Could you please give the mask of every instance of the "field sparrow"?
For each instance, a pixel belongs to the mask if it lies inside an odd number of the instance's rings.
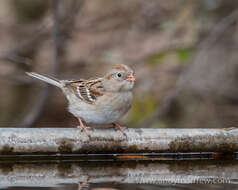
[[[121,65],[114,65],[110,71],[103,77],[90,80],[86,80],[82,79],[78,80],[59,80],[55,78],[41,75],[36,73],[30,72],[26,72],[30,76],[39,79],[45,82],[61,88],[61,89],[68,100],[68,109],[70,113],[77,117],[81,128],[88,134],[88,127],[85,126],[83,122],[90,124],[113,124],[114,127],[117,128],[126,136],[121,126],[115,123],[117,121],[130,109],[133,99],[133,95],[131,91],[134,85],[135,80],[134,73],[132,69],[125,65],[119,64]]]

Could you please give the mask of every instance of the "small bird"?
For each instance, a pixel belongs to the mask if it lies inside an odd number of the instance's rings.
[[[128,112],[132,104],[133,98],[132,89],[134,85],[135,81],[134,71],[129,67],[122,64],[117,64],[119,65],[114,65],[110,71],[106,73],[104,77],[86,80],[85,79],[73,80],[59,80],[53,77],[45,76],[32,72],[26,72],[26,74],[30,76],[38,79],[50,84],[58,87],[62,90],[68,101],[68,111],[74,115],[78,120],[82,129],[88,134],[88,129],[91,128],[87,126],[83,123],[92,124],[113,124],[114,127],[118,129],[126,136],[126,135],[123,129],[119,124],[115,123],[117,121],[124,115]]]

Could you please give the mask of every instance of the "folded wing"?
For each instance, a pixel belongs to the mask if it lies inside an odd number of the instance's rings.
[[[95,103],[97,99],[99,96],[103,96],[104,92],[104,89],[102,85],[101,78],[97,78],[99,79],[89,80],[82,80],[70,82],[68,85],[72,88],[77,97],[81,99],[83,101],[87,103],[91,104]]]

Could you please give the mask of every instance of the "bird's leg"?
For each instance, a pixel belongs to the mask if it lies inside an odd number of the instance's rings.
[[[89,134],[88,129],[90,129],[90,127],[84,125],[82,119],[81,121],[80,117],[77,117],[78,120],[80,124],[81,125],[76,127],[79,128],[80,128],[87,134]]]
[[[126,137],[127,137],[127,136],[124,130],[125,130],[125,127],[123,127],[116,123],[112,123],[113,127],[116,129],[120,130],[122,134]]]

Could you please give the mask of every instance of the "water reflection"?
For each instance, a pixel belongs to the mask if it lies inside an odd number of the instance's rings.
[[[161,185],[141,184],[94,184],[90,184],[90,186],[83,189],[84,190],[156,190],[160,189],[165,190],[184,190],[182,189],[189,190],[198,190],[202,189],[215,190],[219,189],[226,190],[235,190],[237,189],[237,185],[231,184],[232,185],[222,184],[196,184],[180,185],[182,184],[172,185]],[[2,188],[0,189],[13,190],[78,190],[78,185],[76,184],[69,184],[65,185],[60,185],[56,187],[10,187]]]
[[[0,189],[42,189],[46,190],[51,189],[76,189],[81,190],[85,189],[102,190],[124,190],[143,189],[147,190],[152,189],[199,189],[205,185],[206,185],[206,189],[224,188],[229,187],[229,189],[235,188],[238,181],[238,160],[183,160],[179,161],[142,161],[134,162],[136,161],[100,162],[87,162],[83,161],[68,163],[61,162],[57,163],[0,163]]]

